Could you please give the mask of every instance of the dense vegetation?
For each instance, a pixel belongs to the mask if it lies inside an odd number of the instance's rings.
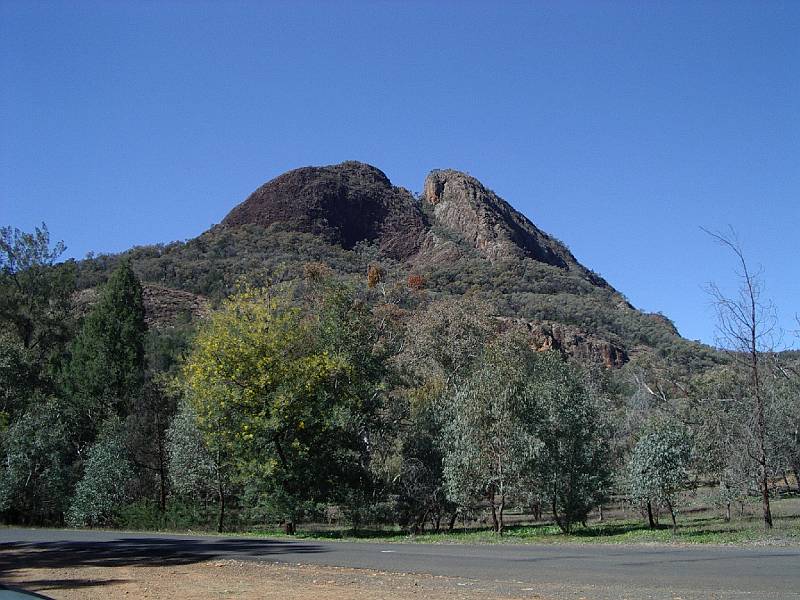
[[[213,231],[191,242],[131,250],[125,255],[58,264],[63,245],[51,245],[46,227],[29,234],[3,227],[0,248],[0,513],[5,522],[86,526],[206,527],[230,530],[281,523],[290,534],[301,521],[339,520],[357,528],[372,524],[395,524],[413,533],[487,515],[494,531],[503,534],[509,509],[550,517],[561,532],[576,532],[593,509],[622,497],[654,528],[661,513],[680,524],[682,492],[700,484],[713,485],[720,510],[730,519],[731,505],[759,494],[761,468],[755,448],[752,370],[680,338],[663,320],[620,305],[619,295],[560,269],[525,259],[515,264],[493,264],[468,253],[448,264],[410,266],[384,258],[369,244],[347,250],[274,226],[267,231],[253,227]],[[764,408],[769,494],[782,480],[792,489],[800,464],[800,379],[796,355],[762,353],[757,367]],[[579,323],[629,346],[649,345],[618,371],[532,348],[526,329],[497,315],[518,315]],[[187,289],[215,299],[209,318],[148,330],[141,281]],[[74,309],[75,290],[98,285],[98,299],[83,316]]]

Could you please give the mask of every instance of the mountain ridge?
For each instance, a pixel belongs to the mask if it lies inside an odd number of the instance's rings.
[[[640,312],[600,276],[580,263],[563,243],[547,233],[472,176],[452,169],[435,169],[427,175],[419,198],[401,186],[394,186],[383,171],[366,163],[348,161],[334,165],[296,168],[269,180],[229,211],[221,223],[187,242],[133,248],[126,253],[144,284],[153,288],[150,299],[158,299],[159,289],[173,288],[217,301],[232,292],[242,276],[254,281],[301,278],[306,264],[320,261],[342,276],[364,283],[369,267],[379,267],[396,288],[404,288],[413,278],[415,287],[424,289],[430,300],[470,294],[494,307],[498,318],[524,320],[538,348],[553,347],[573,356],[590,357],[616,368],[644,349],[689,356],[688,362],[716,362],[713,350],[682,338],[667,317]],[[115,256],[81,262],[82,288],[101,284]],[[167,315],[182,313],[178,304],[184,296],[174,295],[157,310]],[[197,297],[187,296],[196,305],[183,312],[196,313]],[[422,301],[416,296],[408,305]],[[155,319],[160,325],[169,319]]]

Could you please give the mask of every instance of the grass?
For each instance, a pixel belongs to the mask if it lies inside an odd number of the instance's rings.
[[[250,535],[316,540],[375,541],[387,542],[488,544],[489,543],[573,543],[586,544],[595,543],[618,544],[658,543],[677,544],[800,544],[800,497],[773,501],[774,528],[766,534],[758,511],[752,508],[743,516],[736,516],[729,523],[709,509],[688,510],[686,514],[678,517],[678,528],[674,532],[671,525],[662,524],[653,531],[640,519],[627,518],[619,514],[601,522],[589,522],[586,527],[579,525],[568,535],[563,534],[557,526],[548,522],[529,524],[520,523],[508,526],[503,536],[499,536],[487,528],[458,528],[452,532],[428,532],[412,536],[396,528],[351,530],[344,528],[328,528],[310,525],[299,529],[295,536],[287,536],[281,530],[251,530]]]

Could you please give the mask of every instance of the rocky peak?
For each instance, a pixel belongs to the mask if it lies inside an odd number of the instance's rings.
[[[361,241],[375,241],[384,253],[395,258],[407,258],[418,250],[424,228],[424,220],[419,206],[411,193],[402,188],[394,186],[383,172],[373,166],[355,161],[347,161],[340,164],[320,167],[304,167],[287,172],[261,186],[243,202],[234,208],[221,223],[221,227],[236,227],[248,224],[267,226],[280,222],[294,230],[320,235],[344,248],[351,248]]]
[[[602,280],[582,267],[565,246],[536,227],[533,223],[473,177],[455,170],[434,170],[427,177],[424,186],[424,201],[432,205],[437,222],[449,230],[457,232],[463,239],[492,261],[528,257],[564,269],[574,269],[584,273],[597,284],[606,284]]]

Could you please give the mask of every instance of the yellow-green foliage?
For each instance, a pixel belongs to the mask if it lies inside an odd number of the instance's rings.
[[[329,394],[327,388],[338,373],[347,369],[345,362],[318,346],[312,323],[290,301],[286,293],[276,293],[272,290],[248,289],[231,297],[201,327],[184,369],[189,398],[198,416],[199,425],[210,445],[246,462],[269,456],[268,460],[249,465],[268,475],[276,466],[282,450],[303,453],[309,451],[307,428],[320,426],[326,412],[322,406]],[[265,446],[280,448],[276,454],[259,451]]]

